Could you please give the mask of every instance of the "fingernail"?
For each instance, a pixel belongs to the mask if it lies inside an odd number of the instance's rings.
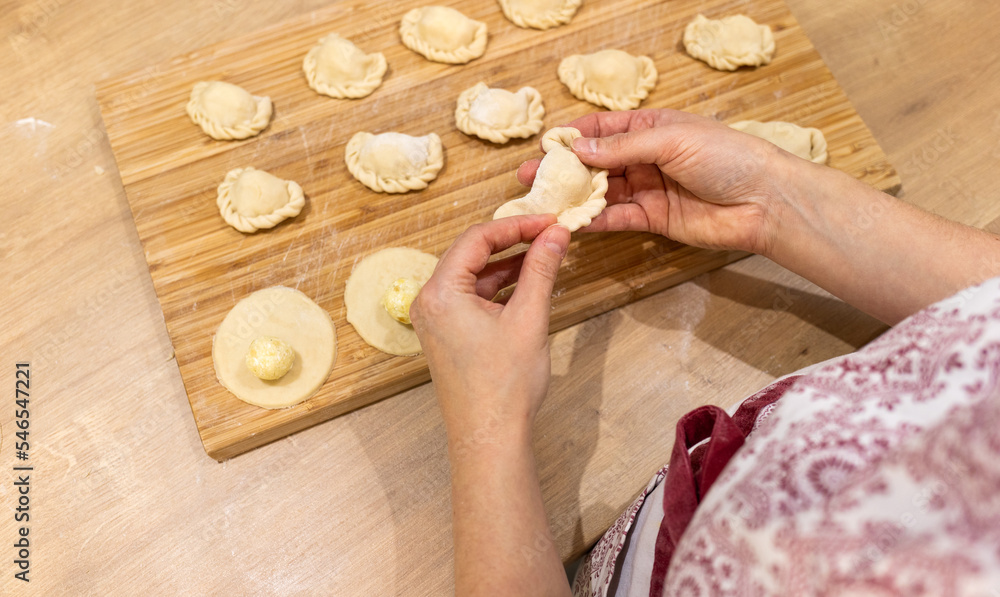
[[[579,153],[585,153],[594,154],[597,150],[597,146],[596,139],[581,137],[574,139],[572,144],[573,150]]]
[[[566,244],[551,239],[552,233],[547,231],[545,239],[543,242],[546,248],[560,256],[560,258],[565,257],[568,247],[568,240]],[[567,231],[567,238],[569,234],[568,228],[562,224],[558,223],[551,226],[549,229],[559,227]]]

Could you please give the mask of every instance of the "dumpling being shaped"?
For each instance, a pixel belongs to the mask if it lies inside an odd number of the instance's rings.
[[[456,125],[461,132],[500,144],[506,143],[512,138],[526,138],[538,133],[542,128],[545,111],[540,93],[532,87],[523,87],[516,92],[512,92],[497,88],[491,88],[481,82],[459,94],[455,113]]]
[[[740,121],[729,125],[734,129],[745,132],[769,141],[784,150],[804,159],[820,164],[825,164],[828,159],[827,140],[820,129],[802,127],[792,123],[777,121],[764,122],[754,121]]]
[[[538,168],[531,190],[526,196],[509,201],[496,210],[493,219],[517,215],[551,213],[557,215],[559,223],[565,225],[571,232],[590,224],[593,218],[600,214],[607,205],[605,197],[608,187],[608,170],[585,166],[569,148],[574,139],[582,136],[579,130],[571,127],[557,127],[546,132],[542,139],[542,148],[545,153]]]
[[[488,38],[486,24],[469,18],[457,10],[443,6],[426,6],[411,10],[403,16],[399,29],[402,41],[405,46],[432,61],[453,64],[463,64],[481,56],[485,53]]]
[[[225,221],[234,228],[245,233],[253,233],[259,230],[272,228],[286,219],[297,216],[304,206],[305,200],[302,188],[296,182],[283,180],[265,171],[248,167],[231,170],[218,188],[217,205]]]
[[[360,182],[376,192],[399,193],[423,189],[436,178],[444,163],[442,143],[438,135],[434,133],[418,137],[396,132],[377,134],[358,132],[346,143],[345,162],[350,173]]]
[[[335,33],[331,33],[320,40],[306,55],[303,62],[303,69],[309,86],[319,93],[336,98],[360,98],[371,94],[381,83],[387,68],[387,61],[382,53],[365,54],[349,40]]]
[[[733,15],[717,20],[709,19],[700,14],[685,28],[683,40],[686,51],[693,57],[703,61],[718,70],[733,71],[742,66],[759,66],[771,63],[775,50],[775,41],[770,27],[758,24],[746,15]]]
[[[591,54],[579,55],[572,55],[562,60],[558,68],[559,79],[564,83],[575,97],[612,110],[628,110],[636,108],[656,85],[658,74],[652,59],[646,56],[635,56],[620,50],[608,49]]]
[[[249,138],[258,134],[268,126],[272,113],[272,104],[270,98],[265,96],[254,96],[239,86],[221,81],[203,81],[194,85],[186,110],[192,121],[200,126],[205,133],[217,140],[237,140]]]
[[[583,0],[498,0],[503,13],[511,22],[520,27],[544,30],[560,26],[569,23],[581,5]]]

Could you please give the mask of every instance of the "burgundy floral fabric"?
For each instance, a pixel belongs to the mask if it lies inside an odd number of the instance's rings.
[[[776,403],[760,410],[743,444],[701,498],[681,536],[671,538],[674,548],[655,595],[709,596],[714,595],[1000,595],[1000,278],[970,289],[914,315],[860,351],[825,363],[797,380]],[[600,568],[587,567],[588,578],[577,577],[578,594],[604,594],[607,557]],[[666,519],[674,506],[665,499]]]

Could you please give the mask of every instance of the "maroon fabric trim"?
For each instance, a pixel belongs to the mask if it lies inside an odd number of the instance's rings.
[[[779,399],[800,376],[792,376],[774,383],[744,401],[732,417],[716,406],[706,405],[693,410],[680,419],[677,424],[675,442],[664,484],[663,506],[664,516],[657,536],[649,597],[661,597],[667,571],[675,549],[701,501],[730,460],[742,446],[761,410]],[[691,448],[707,439],[707,443]]]

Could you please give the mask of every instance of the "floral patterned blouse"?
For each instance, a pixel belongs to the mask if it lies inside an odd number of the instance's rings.
[[[592,550],[579,571],[574,586],[575,595],[607,595],[630,530],[647,496],[662,484],[662,519],[645,517],[658,527],[648,595],[693,596],[736,595],[977,595],[1000,597],[1000,281],[999,277],[967,290],[913,315],[863,349],[780,380],[744,401],[732,416],[714,407],[700,407],[680,420],[672,458]]]

